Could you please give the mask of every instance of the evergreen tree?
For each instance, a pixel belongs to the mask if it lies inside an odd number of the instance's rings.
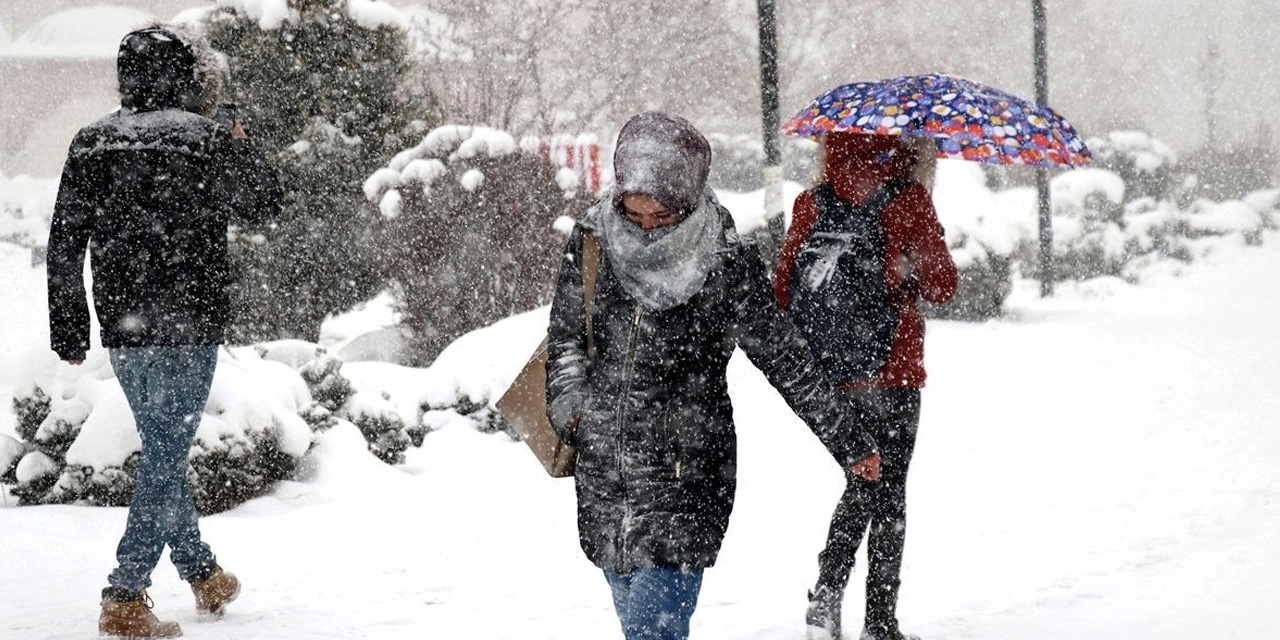
[[[410,136],[421,134],[429,119],[438,117],[430,95],[411,95],[402,88],[413,67],[406,32],[394,26],[367,27],[356,21],[347,11],[347,0],[289,0],[290,18],[277,28],[264,30],[252,17],[230,6],[211,12],[203,27],[214,46],[228,56],[231,78],[229,94],[249,135],[275,159],[287,194],[282,220],[264,229],[248,229],[232,236],[234,324],[228,337],[236,343],[295,337],[316,342],[324,317],[368,299],[385,285],[370,239],[378,220],[362,207],[361,182]]]

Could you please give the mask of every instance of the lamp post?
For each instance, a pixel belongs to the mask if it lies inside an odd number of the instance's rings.
[[[1036,180],[1039,208],[1039,233],[1040,247],[1039,276],[1041,283],[1041,296],[1046,297],[1053,295],[1053,234],[1050,202],[1048,169],[1044,167],[1037,168]],[[1032,0],[1033,14],[1035,84],[1036,100],[1039,105],[1044,106],[1048,103],[1047,34],[1047,21],[1044,0]]]
[[[763,169],[765,228],[758,232],[761,252],[770,266],[775,265],[782,241],[784,205],[782,195],[782,185],[783,173],[779,129],[780,125],[778,81],[776,12],[776,0],[757,0],[760,52],[762,122],[765,160]]]

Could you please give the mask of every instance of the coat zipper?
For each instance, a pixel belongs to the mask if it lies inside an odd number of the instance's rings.
[[[643,313],[643,307],[637,303],[634,319],[629,334],[627,356],[627,365],[624,371],[624,390],[621,396],[618,411],[618,442],[617,465],[619,476],[622,483],[624,512],[622,520],[619,525],[617,548],[621,551],[625,540],[625,529],[631,516],[630,502],[624,470],[624,442],[623,432],[626,422],[626,407],[629,397],[636,358],[636,343],[638,338],[640,323]]]

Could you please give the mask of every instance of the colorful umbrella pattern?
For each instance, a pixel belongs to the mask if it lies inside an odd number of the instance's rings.
[[[949,75],[929,74],[842,85],[816,98],[781,128],[786,135],[817,139],[830,131],[851,131],[875,134],[933,137],[936,141],[939,157],[1000,164],[1020,164],[1040,166],[1083,166],[1092,163],[1091,155],[1075,128],[1063,117],[1047,106],[1042,106],[980,83]]]

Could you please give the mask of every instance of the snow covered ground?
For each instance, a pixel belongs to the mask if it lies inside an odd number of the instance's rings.
[[[1280,235],[1269,231],[1261,247],[1223,246],[1179,275],[1157,275],[1138,287],[1107,279],[1062,288],[1054,300],[1037,299],[1034,283],[1018,283],[1007,319],[981,324],[931,323],[928,341],[929,382],[910,487],[910,530],[900,614],[906,629],[930,640],[965,638],[1018,640],[1264,638],[1280,636],[1273,612],[1280,589],[1280,357]],[[446,413],[405,465],[391,468],[372,457],[352,427],[338,427],[324,435],[302,478],[235,510],[201,520],[204,533],[225,565],[243,579],[244,591],[222,622],[197,620],[189,592],[166,562],[151,589],[160,616],[180,620],[189,638],[356,638],[595,639],[620,637],[604,580],[577,550],[572,481],[548,479],[524,447]],[[693,626],[694,639],[800,639],[805,599],[830,510],[841,489],[839,469],[741,356],[731,363],[730,380],[741,438],[739,499],[719,566],[709,571]],[[0,507],[0,638],[92,638],[99,596],[126,510],[65,506],[15,508],[11,496]],[[445,361],[428,372],[363,362],[343,368],[353,381],[413,394],[413,388],[494,384],[514,374],[543,331],[545,310],[513,318],[456,343]],[[0,401],[7,405],[24,366],[56,366],[45,348],[43,268],[31,268],[27,251],[0,242]],[[855,588],[846,603],[850,633],[857,631],[862,589]],[[0,432],[13,434],[13,416],[0,410]]]

